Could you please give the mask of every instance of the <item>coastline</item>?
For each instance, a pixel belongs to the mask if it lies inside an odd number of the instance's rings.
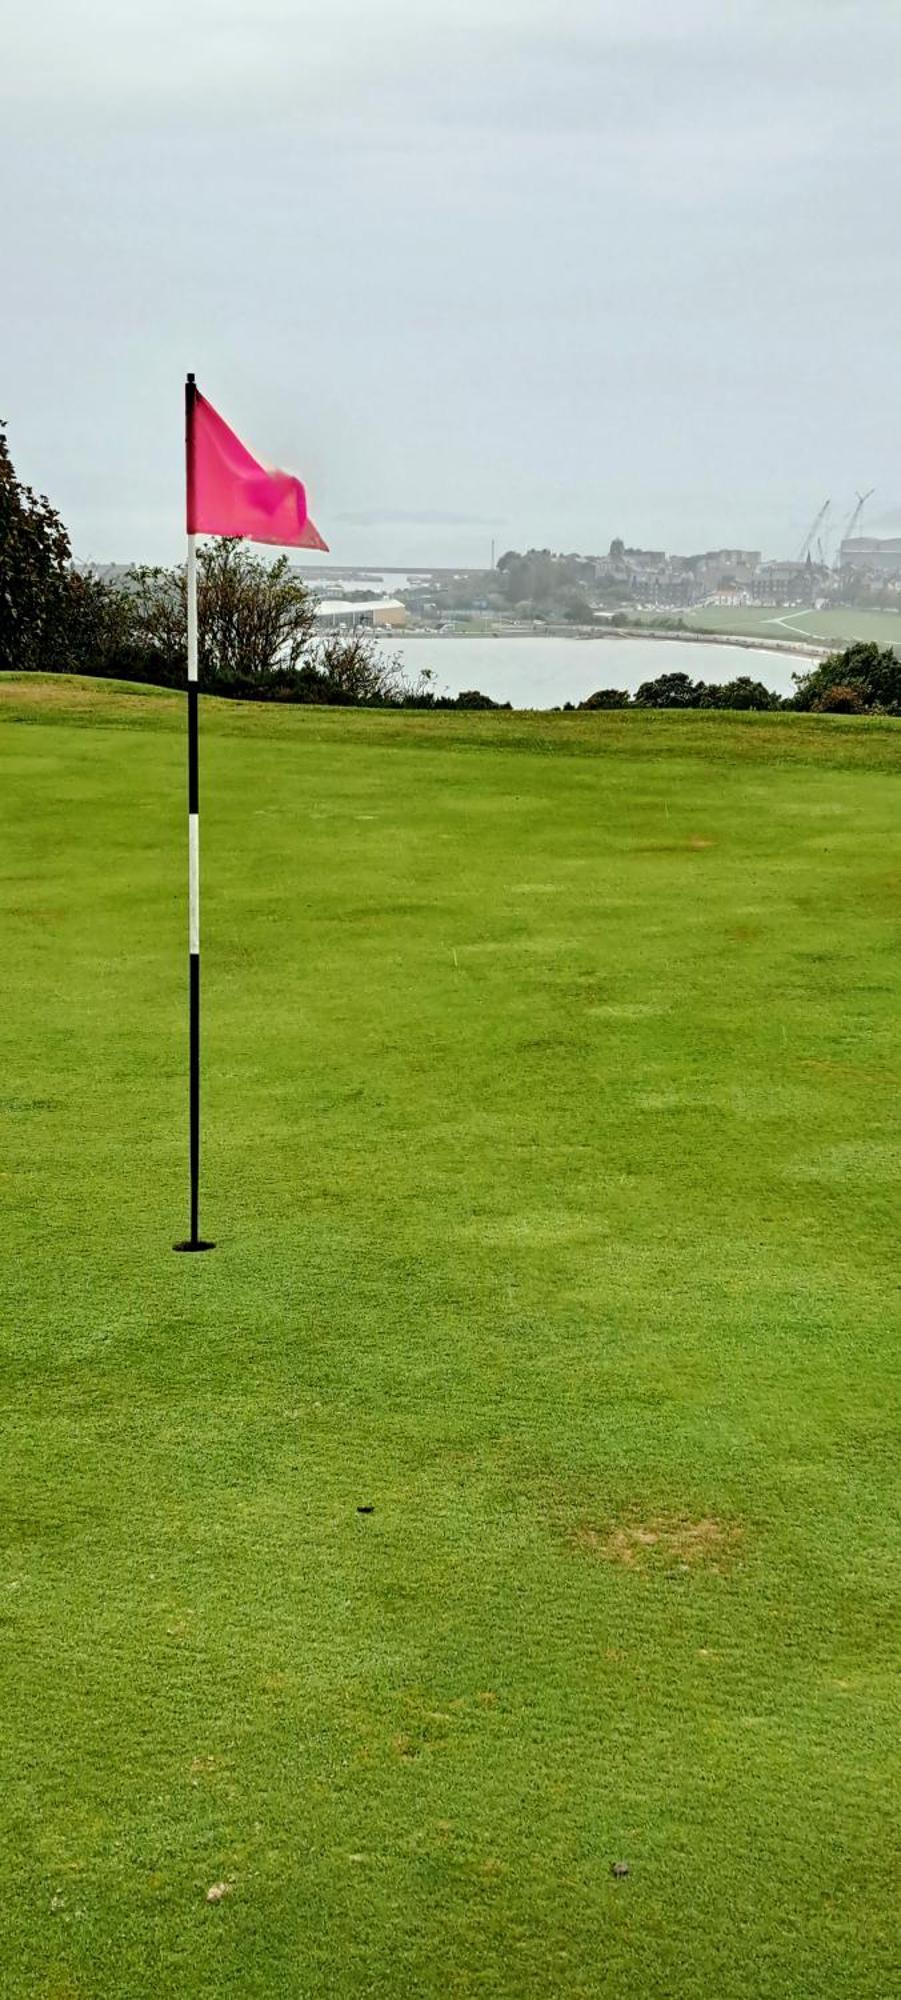
[[[768,653],[776,653],[813,658],[826,657],[833,648],[824,642],[757,637],[749,634],[722,634],[705,631],[671,630],[655,628],[631,627],[615,629],[615,636],[629,638],[656,639],[674,642],[728,646]]]
[[[585,644],[610,640],[631,640],[723,646],[769,654],[778,653],[801,658],[818,659],[826,657],[835,648],[824,642],[762,638],[751,635],[665,629],[639,626],[590,628],[548,624],[535,627],[523,625],[493,627],[485,632],[462,629],[436,630],[420,627],[398,631],[392,635],[410,642],[419,639],[440,640],[468,640],[564,638]]]

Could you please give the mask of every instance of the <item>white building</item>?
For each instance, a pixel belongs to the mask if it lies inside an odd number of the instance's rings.
[[[316,607],[316,618],[322,629],[334,629],[344,626],[363,626],[396,629],[406,625],[408,613],[399,599],[356,600],[348,598],[320,600]]]

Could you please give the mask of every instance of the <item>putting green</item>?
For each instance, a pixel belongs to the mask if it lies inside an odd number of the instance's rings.
[[[118,2000],[130,1996],[503,1996],[503,2000],[884,2000],[892,1985],[892,1589],[899,1572],[891,1377],[898,1330],[900,723],[840,718],[671,714],[409,716],[202,704],[204,1051],[204,1259],[173,1256],[185,1216],[185,868],[183,703],[177,697],[70,681],[0,683],[3,858],[3,1691],[0,1945],[9,2000]]]

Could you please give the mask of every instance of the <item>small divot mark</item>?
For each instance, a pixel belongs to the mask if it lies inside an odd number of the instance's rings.
[[[220,1881],[210,1886],[206,1893],[206,1903],[215,1904],[220,1902],[231,1892],[232,1886],[229,1882]]]
[[[356,1510],[359,1515],[372,1515],[375,1510],[373,1504],[368,1503],[358,1505]]]
[[[612,1863],[610,1872],[614,1879],[621,1880],[627,1878],[630,1873],[630,1868],[629,1864],[623,1861],[617,1861]]]

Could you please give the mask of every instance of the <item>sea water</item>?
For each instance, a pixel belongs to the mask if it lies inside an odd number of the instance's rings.
[[[407,676],[414,682],[425,669],[431,673],[434,691],[454,695],[474,688],[516,708],[544,709],[579,703],[596,690],[614,687],[634,693],[642,683],[673,672],[717,684],[747,675],[781,696],[794,692],[793,674],[807,670],[814,662],[798,655],[711,643],[643,638],[489,637],[382,634],[379,641],[386,653],[399,658]]]

